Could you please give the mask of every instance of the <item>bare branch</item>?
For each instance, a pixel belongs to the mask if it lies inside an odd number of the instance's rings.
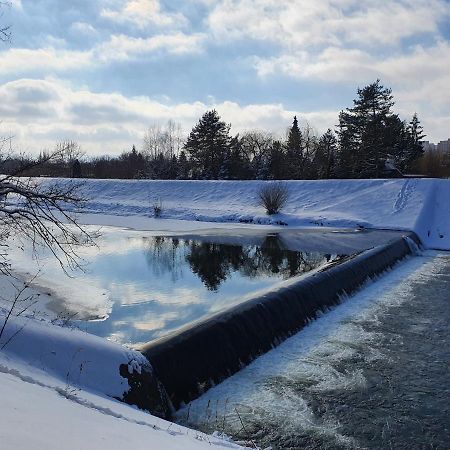
[[[11,41],[11,26],[9,25],[3,25],[1,26],[0,27],[0,41],[7,42]],[[9,2],[4,1],[0,1],[0,7],[5,6],[11,7],[11,3]],[[0,17],[4,16],[1,12]]]
[[[90,235],[78,224],[74,215],[84,204],[84,198],[80,193],[81,183],[68,180],[58,183],[54,182],[50,184],[39,179],[25,178],[10,175],[0,176],[0,235],[3,246],[3,252],[0,252],[0,271],[7,274],[9,270],[6,254],[8,245],[6,239],[13,235],[23,239],[30,239],[34,252],[39,247],[46,247],[59,262],[65,272],[80,267],[81,259],[76,249],[83,245],[92,245],[93,241]],[[46,157],[45,161],[60,156],[60,150]]]

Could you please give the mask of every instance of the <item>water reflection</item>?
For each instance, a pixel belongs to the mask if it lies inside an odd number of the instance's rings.
[[[109,292],[112,308],[106,320],[83,322],[82,327],[95,334],[128,344],[147,342],[168,333],[196,320],[243,301],[259,291],[269,289],[286,279],[315,269],[337,257],[318,252],[301,252],[288,250],[277,235],[269,235],[259,240],[259,245],[234,240],[230,243],[220,242],[219,238],[155,236],[117,242],[117,253],[110,246],[108,252],[101,253],[92,261],[87,282],[93,282]]]
[[[168,272],[174,282],[182,276],[183,263],[187,262],[192,272],[198,276],[208,290],[217,291],[222,283],[227,280],[233,272],[238,272],[246,278],[267,277],[279,275],[284,279],[312,270],[325,262],[329,262],[332,258],[331,254],[308,253],[293,251],[285,249],[278,235],[267,235],[261,246],[251,245],[234,245],[175,238],[162,236],[158,236],[146,239],[146,256],[149,267],[156,276]]]

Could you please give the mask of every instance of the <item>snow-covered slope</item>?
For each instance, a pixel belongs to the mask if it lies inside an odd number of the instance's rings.
[[[7,450],[31,450],[84,449],[88,450],[109,449],[163,449],[172,450],[233,449],[242,448],[217,436],[211,436],[167,422],[109,399],[83,391],[66,391],[63,386],[55,387],[52,380],[49,376],[45,382],[38,382],[11,364],[7,367],[0,363],[0,395],[2,399],[0,429],[0,448]]]
[[[140,353],[78,330],[59,326],[30,318],[10,316],[0,340],[0,449],[33,449],[37,450],[70,449],[121,449],[125,447],[136,449],[152,448],[157,449],[181,449],[188,450],[212,448],[242,448],[218,436],[210,436],[176,425],[114,400],[129,389],[128,381],[118,374],[119,364],[128,364],[128,372],[139,371],[149,363]],[[0,326],[4,321],[3,312],[0,308]]]
[[[439,249],[450,249],[450,206],[447,200],[450,196],[450,180],[424,179],[396,179],[392,180],[346,180],[286,181],[290,191],[289,201],[281,214],[269,217],[257,202],[257,191],[263,181],[162,181],[140,180],[85,180],[84,189],[89,200],[85,212],[120,216],[151,217],[152,205],[161,199],[163,207],[162,218],[217,222],[238,222],[268,224],[286,224],[292,226],[368,227],[415,231],[427,247]],[[146,227],[141,219],[139,227]],[[44,180],[45,184],[55,180]]]
[[[0,394],[2,398],[0,428],[0,447],[46,449],[69,448],[131,448],[194,449],[215,446],[237,448],[233,443],[168,423],[111,399],[128,388],[128,383],[117,375],[117,364],[131,363],[137,367],[143,363],[136,353],[80,331],[57,327],[31,319],[11,318],[0,344]],[[161,200],[163,207],[162,219],[176,219],[210,222],[237,222],[268,224],[284,224],[294,227],[361,227],[414,230],[427,247],[450,250],[450,180],[401,179],[397,180],[343,180],[287,182],[291,196],[282,214],[268,217],[256,199],[260,181],[149,181],[85,180],[83,188],[88,200],[84,214],[94,214],[97,221],[86,215],[81,219],[85,223],[113,224],[141,229],[160,229],[181,228],[172,220],[160,220],[155,228],[155,219],[151,219],[153,202]],[[69,182],[73,180],[40,179],[42,183]],[[0,282],[1,296],[10,295]],[[186,222],[185,231],[193,229],[193,222]]]

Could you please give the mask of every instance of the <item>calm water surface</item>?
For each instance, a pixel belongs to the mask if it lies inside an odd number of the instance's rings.
[[[291,251],[285,248],[277,235],[267,235],[260,245],[246,244],[226,244],[178,237],[156,236],[129,239],[122,242],[122,251],[104,249],[90,262],[87,278],[108,291],[112,302],[112,308],[106,319],[79,322],[79,326],[94,334],[124,343],[133,344],[147,342],[177,329],[186,324],[242,301],[255,293],[275,286],[283,281],[318,268],[333,260],[339,256],[318,252]]]

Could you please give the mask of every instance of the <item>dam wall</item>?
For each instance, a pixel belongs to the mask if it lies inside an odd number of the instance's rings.
[[[415,234],[411,232],[333,265],[289,285],[250,300],[188,326],[175,333],[145,345],[139,350],[150,362],[157,377],[164,387],[172,404],[175,409],[199,396],[208,389],[239,370],[260,355],[270,350],[282,341],[298,331],[324,311],[340,303],[345,295],[350,294],[360,288],[367,280],[380,274],[414,251],[414,246],[421,244]]]

